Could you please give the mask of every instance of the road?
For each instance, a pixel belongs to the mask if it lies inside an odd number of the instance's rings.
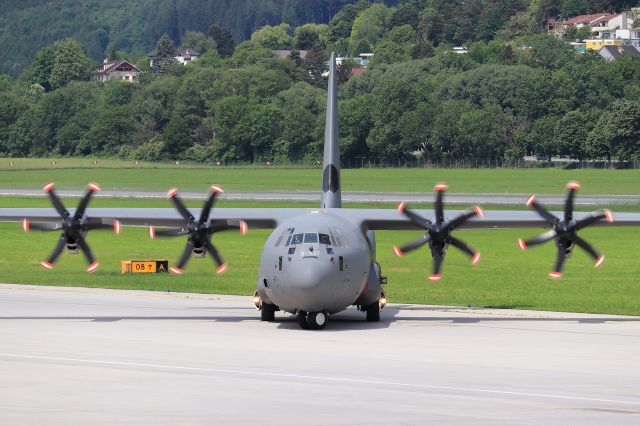
[[[303,331],[292,316],[278,314],[276,323],[259,322],[249,297],[204,295],[9,285],[0,286],[0,425],[111,425],[115,424],[182,425],[238,424],[255,425],[386,425],[390,424],[499,425],[640,425],[640,317],[629,317],[407,305],[394,305],[384,308],[381,323],[366,323],[359,312],[351,309],[334,317],[324,331]]]
[[[368,202],[384,202],[395,203],[401,201],[416,203],[427,203],[433,201],[433,193],[400,193],[370,192],[342,192],[342,200],[347,203]],[[492,204],[499,205],[507,205],[524,204],[529,194],[476,194],[446,193],[446,203],[454,205]],[[230,200],[266,200],[289,201],[319,201],[320,192],[226,192],[220,197]],[[628,204],[640,204],[640,195],[581,195],[576,198],[575,204],[583,206],[596,206]],[[102,190],[96,197],[119,198],[166,198],[166,191],[124,190]],[[42,190],[4,188],[0,190],[0,196],[45,196]],[[548,205],[564,205],[564,195],[550,195],[538,194],[539,200]],[[209,195],[205,192],[181,191],[180,196],[186,199],[204,199]],[[66,197],[81,197],[85,190],[57,190],[60,195]]]

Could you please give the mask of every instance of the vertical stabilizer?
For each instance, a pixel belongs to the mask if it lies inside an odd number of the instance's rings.
[[[337,88],[336,69],[336,62],[335,53],[332,53],[330,58],[326,115],[325,132],[323,164],[323,174],[321,208],[341,208],[340,164],[339,132],[338,113]]]

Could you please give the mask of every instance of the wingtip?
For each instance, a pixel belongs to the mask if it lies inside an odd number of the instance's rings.
[[[50,191],[54,189],[55,188],[55,184],[53,181],[49,181],[43,188],[43,190],[45,193]]]
[[[604,255],[600,255],[596,260],[594,264],[595,269],[596,268],[599,268],[603,266],[605,260],[605,256]]]
[[[485,216],[485,211],[482,207],[478,206],[475,206],[473,209],[478,218],[484,218]]]
[[[177,192],[178,192],[178,188],[171,188],[168,192],[167,194],[167,198],[170,199],[176,196]]]
[[[554,280],[562,278],[563,274],[562,272],[556,271],[550,271],[548,275],[549,278]]]
[[[211,186],[210,189],[213,192],[220,193],[224,193],[224,189],[222,186],[215,184]]]
[[[403,213],[405,211],[406,207],[406,203],[405,201],[401,201],[397,206],[397,211],[401,213]]]
[[[114,219],[113,222],[113,228],[114,232],[116,235],[120,235],[122,232],[122,225],[120,221],[116,219]]]
[[[29,233],[30,231],[30,224],[29,220],[25,218],[26,219],[22,219],[21,223],[22,229],[25,231],[23,232]]]
[[[156,237],[155,228],[152,226],[150,226],[148,230],[149,237],[152,239],[155,239]]]
[[[442,276],[441,274],[431,274],[428,279],[431,282],[437,282],[441,280]]]
[[[101,188],[99,184],[92,182],[88,184],[87,183],[87,188],[92,191],[96,192],[101,190]]]
[[[248,224],[243,220],[241,220],[240,223],[240,231],[241,235],[246,236],[249,230]]]

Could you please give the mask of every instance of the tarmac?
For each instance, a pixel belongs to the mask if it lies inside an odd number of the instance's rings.
[[[433,203],[433,193],[365,192],[342,192],[342,201],[348,203],[367,202],[394,203],[402,201],[413,203]],[[475,194],[453,193],[448,192],[446,196],[446,204],[459,205],[487,204],[500,205],[523,205],[530,194]],[[319,201],[319,191],[302,192],[233,192],[229,191],[222,194],[221,198],[229,200],[298,201]],[[577,206],[605,206],[631,204],[640,204],[640,195],[581,195],[574,200]],[[166,191],[130,190],[102,190],[94,196],[109,198],[139,198],[162,199],[166,198]],[[27,189],[5,188],[0,190],[0,196],[13,196],[42,197],[47,195],[40,189]],[[538,193],[538,199],[546,205],[564,205],[565,196],[556,194],[548,195]],[[180,196],[185,199],[206,199],[209,194],[205,191],[180,191]],[[57,190],[62,197],[80,197],[84,195],[84,190]]]
[[[229,296],[0,284],[0,425],[210,425],[214,424],[267,425],[427,425],[640,425],[640,317],[392,304],[383,309],[381,323],[367,323],[360,312],[350,309],[333,317],[323,331],[302,331],[293,316],[277,313],[275,322],[261,322],[249,296]]]

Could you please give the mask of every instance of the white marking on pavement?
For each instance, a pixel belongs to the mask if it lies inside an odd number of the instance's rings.
[[[155,368],[168,370],[189,371],[213,373],[275,377],[295,379],[304,379],[317,381],[359,384],[367,384],[426,389],[448,391],[454,391],[528,397],[577,401],[634,405],[640,406],[640,401],[618,400],[564,395],[508,391],[478,388],[445,386],[373,380],[292,374],[272,372],[266,372],[220,369],[162,364],[141,363],[58,357],[0,353],[0,357],[10,358],[54,361],[73,362],[98,365],[132,367]]]

